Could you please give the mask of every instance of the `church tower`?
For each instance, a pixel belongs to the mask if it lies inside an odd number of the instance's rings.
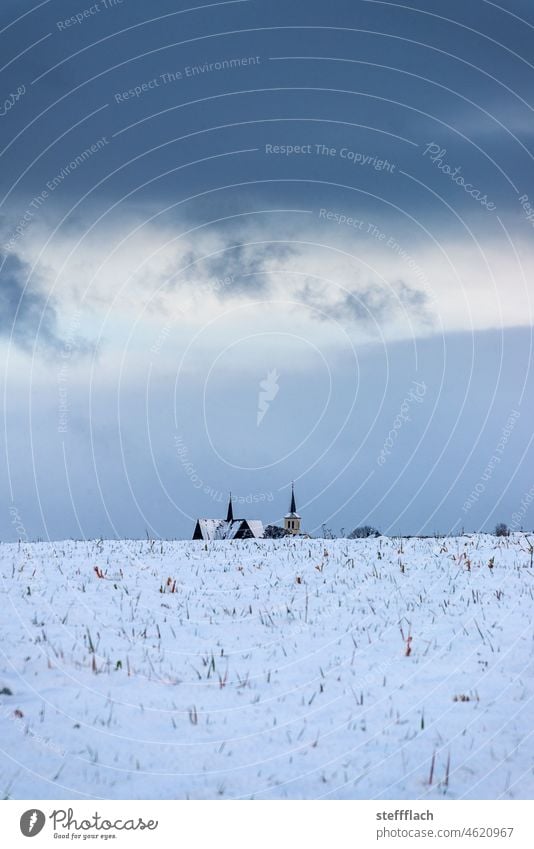
[[[300,529],[301,518],[296,510],[296,506],[294,490],[294,486],[292,483],[292,493],[289,513],[284,518],[284,529],[291,534],[300,534]]]

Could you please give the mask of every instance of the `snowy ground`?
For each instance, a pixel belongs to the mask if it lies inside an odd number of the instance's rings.
[[[122,541],[0,545],[1,638],[0,647],[0,795],[12,798],[534,798],[533,611],[534,571],[526,537],[518,534],[508,539],[482,535],[444,540],[288,540],[202,543]]]

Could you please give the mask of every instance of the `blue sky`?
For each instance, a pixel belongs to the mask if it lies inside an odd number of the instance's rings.
[[[189,536],[196,516],[222,516],[230,488],[244,517],[277,522],[286,510],[294,479],[304,527],[312,533],[370,523],[389,533],[492,529],[498,520],[532,529],[532,287],[534,214],[532,8],[525,2],[374,2],[233,2],[208,4],[50,1],[42,3],[4,2],[0,15],[2,99],[0,105],[0,323],[4,432],[1,538],[88,536]]]

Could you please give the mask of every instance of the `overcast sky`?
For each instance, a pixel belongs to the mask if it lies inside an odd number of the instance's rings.
[[[2,539],[113,536],[190,536],[196,516],[224,516],[229,489],[237,501],[233,514],[278,523],[288,507],[292,479],[305,531],[346,530],[367,522],[390,534],[492,529],[497,521],[534,528],[532,317],[534,237],[534,9],[528,0],[510,0],[501,6],[488,0],[416,0],[407,4],[366,0],[237,0],[199,5],[161,0],[4,1],[1,8],[0,189],[0,327],[3,370]]]

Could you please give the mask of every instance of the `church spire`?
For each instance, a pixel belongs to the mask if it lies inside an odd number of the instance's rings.
[[[290,513],[296,513],[296,506],[294,490],[294,484],[292,481],[292,492],[290,509]]]
[[[296,508],[296,503],[294,489],[294,484],[292,481],[292,486],[290,507],[290,511],[284,518],[284,529],[290,534],[300,534],[300,530],[301,518],[298,514]]]
[[[226,521],[228,522],[232,522],[234,521],[233,512],[232,500],[231,491],[229,494],[229,501],[228,506],[227,517]]]

